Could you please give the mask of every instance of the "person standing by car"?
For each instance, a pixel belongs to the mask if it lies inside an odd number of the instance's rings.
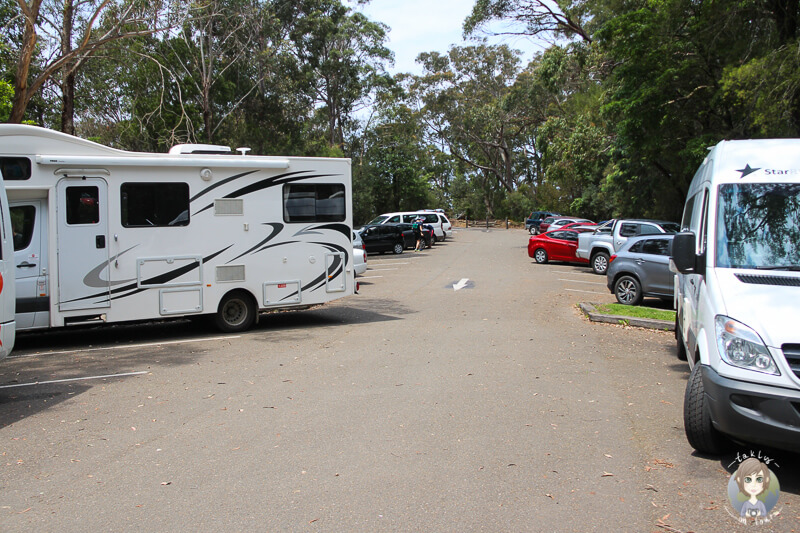
[[[415,241],[416,239],[415,251],[422,251],[422,241],[421,226],[422,220],[420,216],[413,221],[412,225],[412,229],[414,233]]]

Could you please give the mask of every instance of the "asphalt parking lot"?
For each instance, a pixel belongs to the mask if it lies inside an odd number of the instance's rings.
[[[735,445],[724,458],[694,454],[682,433],[682,398],[689,367],[676,359],[674,337],[666,332],[589,322],[575,306],[581,301],[614,301],[600,279],[578,265],[536,264],[526,255],[527,234],[522,230],[459,230],[454,238],[420,253],[370,255],[359,294],[315,309],[264,315],[255,329],[239,335],[219,335],[201,322],[183,321],[31,335],[20,339],[13,358],[0,364],[1,521],[3,531],[156,531],[179,530],[232,531],[654,531],[702,532],[756,530],[732,518],[726,490],[737,456],[750,448]],[[800,477],[796,455],[756,449],[772,457],[780,484],[780,517],[762,527],[765,532],[800,529]]]

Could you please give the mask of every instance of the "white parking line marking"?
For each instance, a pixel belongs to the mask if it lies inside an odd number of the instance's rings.
[[[597,282],[580,281],[578,280],[565,279],[559,278],[559,281],[566,281],[576,283],[591,284],[598,285],[602,285],[600,286],[606,285],[605,283]]]
[[[598,275],[591,272],[568,271],[567,271],[552,271],[552,272],[557,274],[574,275],[583,275],[597,277]]]
[[[135,372],[105,375],[71,378],[56,380],[36,382],[5,385],[0,386],[0,389],[14,388],[17,387],[32,386],[50,384],[78,381],[84,380],[99,379],[140,375],[149,373],[149,371],[139,371]]]
[[[593,294],[609,294],[608,292],[604,293],[599,293],[595,291],[588,291],[572,289],[564,289],[567,291],[573,292],[577,292]]]
[[[71,353],[77,353],[120,349],[149,347],[163,345],[179,344],[193,342],[212,340],[220,340],[241,338],[237,335],[235,336],[225,336],[202,338],[184,339],[180,340],[138,344],[124,345],[119,345],[78,350],[39,352],[31,354],[21,355],[11,355],[6,359],[29,357],[33,357],[41,355],[55,355]]]
[[[363,279],[368,279],[383,278],[383,276],[360,276],[356,279],[360,280]]]
[[[395,271],[400,269],[394,268],[378,268],[374,269],[372,268],[368,268],[369,271]]]

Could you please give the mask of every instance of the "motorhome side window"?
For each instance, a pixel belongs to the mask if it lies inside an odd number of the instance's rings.
[[[12,224],[14,247],[14,251],[24,250],[30,245],[34,230],[36,212],[36,208],[31,205],[22,205],[20,206],[14,206],[10,208],[10,215]]]
[[[97,224],[99,220],[100,207],[99,203],[99,189],[95,186],[71,186],[66,188],[66,218],[67,224],[76,225]]]
[[[284,184],[283,189],[283,201],[284,221],[288,223],[327,222],[341,222],[346,220],[345,203],[345,187],[341,184]]]
[[[189,186],[185,183],[123,183],[120,188],[121,222],[124,227],[155,227],[186,226],[190,223],[189,210]]]
[[[31,178],[31,163],[30,159],[23,157],[0,157],[0,171],[4,180],[26,180]]]

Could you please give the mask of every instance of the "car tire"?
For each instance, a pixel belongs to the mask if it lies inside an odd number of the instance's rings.
[[[237,290],[229,293],[223,298],[218,307],[218,311],[214,316],[214,321],[217,328],[221,331],[227,333],[231,333],[244,331],[250,328],[256,320],[257,308],[254,300],[249,293],[241,290]]]
[[[604,252],[598,252],[591,257],[591,263],[592,269],[594,273],[600,275],[604,275],[607,273],[609,262],[610,257],[608,253]]]
[[[719,455],[727,450],[729,442],[713,425],[702,379],[701,366],[698,361],[694,366],[688,380],[684,398],[684,424],[686,436],[689,443],[698,452],[715,455]]]
[[[392,250],[394,254],[402,254],[403,252],[404,246],[402,242],[397,242],[399,243],[395,243]]]
[[[540,264],[544,264],[548,262],[548,256],[546,250],[542,248],[539,248],[534,251],[534,258],[536,262]]]
[[[643,298],[642,290],[640,282],[635,277],[627,275],[624,275],[617,279],[614,285],[614,293],[617,300],[620,304],[627,305],[639,305]]]

